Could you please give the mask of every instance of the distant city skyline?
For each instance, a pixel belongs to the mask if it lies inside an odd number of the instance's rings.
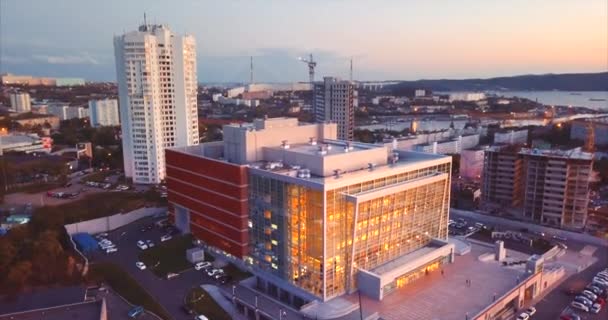
[[[354,78],[358,80],[406,80],[448,78],[483,78],[524,74],[599,72],[608,70],[608,3],[604,0],[569,1],[565,0],[512,1],[504,2],[476,0],[450,1],[361,1],[330,0],[293,1],[261,0],[203,1],[185,0],[177,2],[132,0],[127,2],[115,0],[88,2],[73,0],[39,1],[0,1],[0,72],[55,77],[80,77],[96,81],[116,81],[112,37],[125,31],[134,29],[143,22],[143,12],[147,13],[149,23],[167,24],[178,33],[192,34],[198,43],[198,82],[249,82],[249,57],[253,55],[255,81],[263,82],[308,81],[307,67],[296,58],[312,53],[318,62],[316,81],[327,75],[348,78],[350,58],[354,58]]]

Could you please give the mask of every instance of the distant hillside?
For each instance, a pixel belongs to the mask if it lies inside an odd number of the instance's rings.
[[[432,80],[403,81],[398,84],[391,86],[390,90],[395,91],[399,91],[406,90],[410,88],[421,88],[430,89],[436,91],[461,91],[492,90],[535,91],[559,90],[564,91],[608,91],[608,72],[602,73],[559,74],[531,75],[527,75],[508,77],[502,77],[486,79],[473,79],[451,80],[446,79]]]

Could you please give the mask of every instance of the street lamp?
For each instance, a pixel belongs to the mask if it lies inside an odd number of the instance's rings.
[[[280,309],[279,312],[279,320],[282,320],[284,316],[285,318],[287,315],[286,311],[285,311],[282,309]]]

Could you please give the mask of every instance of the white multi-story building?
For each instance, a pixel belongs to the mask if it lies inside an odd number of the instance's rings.
[[[494,135],[494,144],[526,144],[528,137],[528,132],[527,128],[522,130],[512,130],[504,132],[496,132]]]
[[[79,118],[81,119],[89,116],[88,113],[88,109],[83,107],[79,107],[71,106],[63,104],[52,104],[47,107],[47,113],[53,115],[57,116],[61,120],[67,120],[75,118]]]
[[[449,100],[450,102],[455,101],[468,101],[470,102],[484,100],[486,97],[485,93],[479,92],[462,92],[458,93],[453,93],[449,95]]]
[[[137,29],[114,38],[114,42],[119,95],[121,124],[123,135],[124,165],[125,175],[133,179],[134,183],[151,184],[160,183],[165,177],[165,148],[195,145],[199,143],[197,103],[196,42],[193,36],[180,36],[173,33],[167,26],[143,24]]]
[[[118,106],[118,103],[116,99],[106,99],[102,100],[93,100],[89,101],[89,109],[91,124],[93,127],[106,126],[116,126],[120,125]]]
[[[31,110],[31,104],[30,95],[27,93],[11,93],[10,96],[11,109],[18,113],[23,113],[30,112]]]
[[[313,93],[313,112],[315,121],[318,122],[332,121],[338,123],[338,138],[342,140],[347,140],[352,141],[355,126],[354,119],[356,93],[352,82],[346,81],[331,77],[325,77],[323,82],[314,84]]]

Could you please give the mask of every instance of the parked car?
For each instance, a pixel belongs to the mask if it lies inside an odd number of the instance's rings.
[[[119,250],[115,247],[110,247],[112,248],[108,248],[105,250],[106,254],[108,254],[113,253],[118,251]]]
[[[594,301],[598,298],[598,296],[591,292],[587,290],[585,290],[580,293],[589,299],[589,300]]]
[[[141,270],[145,270],[146,268],[145,264],[143,262],[139,261],[137,262],[136,263],[136,267]]]
[[[172,239],[172,236],[167,234],[162,236],[161,235],[160,241],[163,242],[167,241]]]
[[[585,290],[588,290],[599,296],[600,296],[603,291],[603,290],[597,287],[598,286],[588,285],[589,286],[585,287]]]
[[[601,311],[602,307],[599,303],[595,303],[590,309],[590,312],[596,314],[597,314]]]
[[[574,301],[572,302],[571,302],[570,306],[575,309],[581,310],[587,312],[589,312],[589,308],[585,305],[579,302],[575,301]]]
[[[566,237],[558,235],[553,235],[552,237],[553,239],[565,242],[568,240]]]
[[[212,277],[218,274],[223,274],[223,270],[221,269],[211,269],[207,271],[207,275],[211,277]]]
[[[568,314],[560,316],[560,320],[581,320],[581,317],[578,315],[574,313],[570,313],[572,314]]]
[[[522,313],[515,319],[520,320],[529,320],[530,318],[530,316],[526,313],[524,312]]]
[[[167,273],[166,278],[168,280],[178,276],[180,274],[174,273]]]
[[[137,306],[133,308],[128,312],[128,316],[131,318],[135,318],[139,316],[144,313],[144,308],[141,306]]]
[[[534,315],[537,311],[535,307],[533,306],[530,307],[525,311],[530,317]]]
[[[209,320],[206,316],[202,315],[197,315],[195,318],[195,320]]]
[[[194,267],[196,271],[197,270],[201,270],[211,266],[211,263],[206,261],[200,261],[202,262],[197,262]]]
[[[143,241],[142,240],[138,240],[137,242],[137,246],[142,250],[146,250],[148,248],[147,244]]]
[[[151,248],[155,246],[154,242],[151,240],[147,240],[146,243],[149,248]]]
[[[578,302],[585,305],[589,307],[590,306],[594,303],[586,297],[581,295],[574,297],[574,301]]]

